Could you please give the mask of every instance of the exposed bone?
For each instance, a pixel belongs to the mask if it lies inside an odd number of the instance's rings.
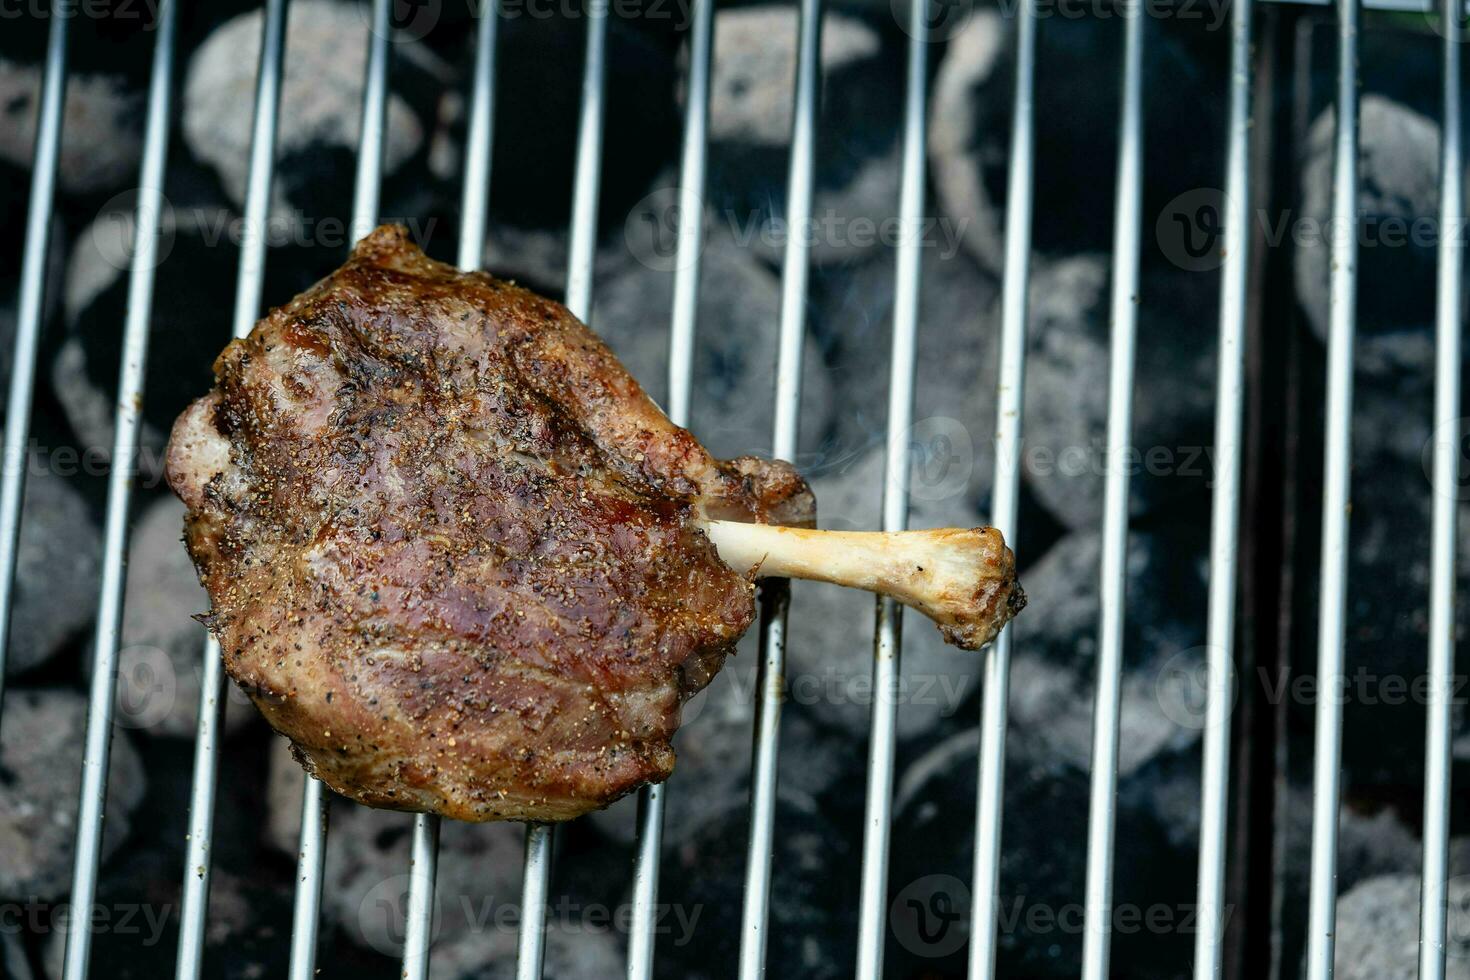
[[[933,619],[948,642],[972,651],[993,640],[1001,627],[1025,604],[1025,597],[1014,577],[1014,557],[995,528],[917,530],[893,533],[832,531],[710,520],[703,524],[723,560],[740,572],[761,577],[784,577],[822,581],[888,595]]]

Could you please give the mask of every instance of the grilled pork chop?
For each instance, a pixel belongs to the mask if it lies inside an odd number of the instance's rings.
[[[788,463],[747,458],[719,462],[657,409],[601,342],[559,304],[482,273],[465,273],[427,258],[398,227],[382,227],[361,242],[343,267],[230,343],[215,362],[216,387],[176,421],[167,458],[167,480],[188,506],[185,540],[212,600],[206,624],[220,640],[227,670],[292,745],[302,765],[336,791],[368,805],[438,813],[458,819],[567,820],[671,773],[680,705],[709,682],[753,617],[752,578],[758,573],[824,578],[888,592],[933,617],[951,641],[971,649],[989,640],[1022,603],[1010,553],[992,529],[839,536],[811,530],[815,507],[809,488]]]

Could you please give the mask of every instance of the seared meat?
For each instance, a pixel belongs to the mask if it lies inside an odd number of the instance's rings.
[[[752,524],[811,525],[815,506],[807,485],[788,464],[748,458],[719,462],[657,409],[599,340],[558,304],[481,273],[464,273],[425,257],[400,228],[384,226],[360,243],[346,265],[229,345],[214,364],[218,385],[177,420],[167,456],[167,480],[189,507],[185,539],[213,602],[206,623],[221,642],[227,670],[293,745],[303,765],[337,792],[374,806],[434,812],[465,820],[571,818],[670,774],[681,703],[708,683],[753,617],[750,553],[740,530]],[[900,599],[934,615],[961,646],[986,642],[1019,604],[1010,555],[994,534],[968,541],[974,581],[893,589]],[[711,535],[742,569],[722,562]]]

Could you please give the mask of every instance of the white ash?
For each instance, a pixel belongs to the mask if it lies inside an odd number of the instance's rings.
[[[64,478],[42,470],[27,477],[14,586],[14,603],[6,663],[6,676],[20,674],[49,660],[92,621],[98,595],[101,546],[101,535],[80,493]]]
[[[1106,474],[1117,464],[1130,469],[1130,514],[1135,517],[1157,509],[1169,500],[1191,495],[1199,497],[1213,473],[1213,442],[1215,326],[1197,274],[1157,274],[1141,282],[1130,455],[1119,460],[1108,453],[1106,437],[1110,407],[1108,385],[1111,346],[1108,328],[1110,295],[1107,258],[1097,254],[1038,263],[1033,273],[1023,420],[1022,476],[1044,506],[1069,529],[1094,529],[1102,525]]]
[[[721,234],[712,231],[704,248],[693,366],[690,428],[715,456],[728,457],[746,453],[769,454],[774,420],[774,377],[780,316],[780,282],[745,250]],[[668,350],[675,274],[634,262],[597,285],[592,326],[655,401],[667,406]],[[801,429],[803,446],[819,443],[835,412],[832,388],[814,340],[807,338],[804,359]]]
[[[85,447],[109,460],[115,433],[117,361],[114,350],[120,342],[122,322],[111,314],[113,298],[121,311],[131,259],[132,214],[126,202],[103,211],[76,239],[66,263],[63,304],[67,332],[51,366],[52,385],[70,423]],[[140,479],[152,486],[161,481],[167,428],[148,403],[150,396],[182,409],[189,394],[177,375],[169,376],[159,369],[172,353],[169,346],[183,346],[196,353],[201,381],[208,379],[213,353],[205,353],[212,345],[215,351],[228,339],[228,324],[220,322],[217,334],[178,330],[179,319],[199,315],[202,321],[215,322],[220,318],[214,310],[205,318],[196,310],[174,306],[165,313],[161,299],[155,305],[149,367],[143,402],[145,413],[139,434],[137,463]],[[229,262],[214,235],[224,235],[231,218],[224,209],[166,208],[160,215],[159,280],[167,282],[170,256],[176,251],[218,252],[218,262]],[[87,322],[106,308],[106,337],[98,339],[86,332]],[[95,363],[105,356],[108,363]]]
[[[1179,689],[1171,679],[1197,676],[1205,659],[1204,638],[1205,605],[1203,541],[1182,535],[1137,531],[1129,534],[1126,572],[1128,605],[1124,628],[1118,772],[1125,777],[1159,753],[1187,747],[1199,738],[1203,725],[1188,691]],[[1014,728],[1032,731],[1056,756],[1084,768],[1090,765],[1098,671],[1100,536],[1092,532],[1075,532],[1055,544],[1022,578],[1031,604],[1013,623],[1010,716]]]
[[[1111,244],[1121,48],[1115,31],[1121,8],[1101,17],[1052,17],[1036,39],[1038,64],[1074,66],[1074,70],[1038,71],[1034,94],[1036,126],[1033,182],[1035,205],[1030,238],[1033,251],[1046,256],[1107,249]],[[1000,276],[1004,263],[1004,229],[1015,74],[1014,19],[1002,10],[976,9],[947,46],[935,76],[929,115],[930,164],[939,206],[961,229],[966,248],[989,273]],[[1144,50],[1144,78],[1167,79],[1167,97],[1148,98],[1145,116],[1143,214],[1158,215],[1180,194],[1219,185],[1225,126],[1200,124],[1200,120],[1223,119],[1226,110],[1227,46],[1218,44],[1220,23],[1209,16],[1154,19],[1155,33]]]
[[[977,139],[975,127],[968,122],[973,113],[971,106],[979,90],[993,77],[1007,43],[1007,28],[998,12],[982,9],[974,13],[966,27],[951,39],[933,82],[928,139],[930,166],[939,199],[948,213],[968,218],[963,234],[966,247],[994,273],[1003,268],[1004,210],[1001,202],[992,201],[984,183],[984,172],[1005,168],[1008,155],[1003,141]]]
[[[68,78],[62,119],[63,134],[56,176],[62,191],[71,194],[97,194],[120,188],[135,180],[141,154],[143,103],[142,93],[131,89],[123,76],[73,71]],[[41,88],[42,64],[21,64],[0,57],[0,149],[0,158],[29,172],[34,154],[38,96]]]
[[[62,896],[70,886],[82,755],[85,741],[87,703],[85,697],[65,689],[21,689],[7,692],[5,706],[5,738],[0,744],[0,780],[7,790],[0,794],[0,896],[22,900],[51,900]],[[131,815],[143,798],[146,787],[142,762],[125,733],[117,732],[112,741],[102,852],[104,861],[128,838]]]
[[[937,501],[958,495],[983,510],[988,505],[994,473],[994,443],[999,324],[996,283],[982,273],[969,255],[937,240],[923,253],[911,441],[916,455],[910,490],[915,501]],[[820,479],[846,471],[886,441],[888,378],[893,339],[894,251],[884,248],[862,265],[814,271],[811,328],[822,347],[840,408],[834,421],[834,431],[807,475]],[[820,520],[836,516],[831,487],[817,496]],[[831,526],[875,528],[876,509],[856,524]],[[877,496],[875,483],[864,491]]]
[[[1342,980],[1413,980],[1418,977],[1421,880],[1417,873],[1373,877],[1340,895],[1337,904],[1336,942],[1334,952],[1334,976]],[[1448,884],[1448,924],[1446,950],[1446,976],[1452,980],[1470,980],[1470,877],[1452,877]]]
[[[1358,330],[1354,356],[1359,367],[1376,374],[1399,374],[1428,387],[1435,359],[1431,328],[1438,224],[1439,125],[1434,121],[1378,93],[1364,94],[1359,111],[1359,175],[1356,219],[1359,248]],[[1294,266],[1298,298],[1314,335],[1325,342],[1329,332],[1331,245],[1333,234],[1330,228],[1335,114],[1330,107],[1314,119],[1306,139],[1306,160],[1301,172],[1301,216],[1293,223],[1298,242]]]
[[[554,918],[546,924],[544,974],[549,980],[617,976],[624,970],[624,952],[619,937],[607,927],[570,922],[564,926]],[[429,980],[508,980],[516,976],[517,932],[513,927],[479,929],[434,945],[430,964]]]
[[[715,20],[720,55],[712,65],[710,138],[785,148],[790,136],[795,76],[798,15],[795,8],[784,6],[761,6],[719,11]],[[821,41],[821,65],[826,73],[875,57],[882,46],[876,33],[862,21],[835,11],[823,17]]]
[[[413,814],[360,807],[341,799],[333,801],[327,856],[324,916],[339,925],[354,942],[387,956],[401,955],[403,918],[405,914]],[[437,917],[435,940],[444,944],[486,928],[484,917],[493,925],[495,912],[509,902],[519,904],[524,846],[524,825],[509,822],[471,823],[443,821],[435,896]]]
[[[706,194],[719,221],[739,233],[752,235],[752,244],[768,264],[780,264],[786,238],[784,205],[796,62],[797,12],[793,7],[764,5],[716,12],[717,51],[711,80],[709,175]],[[899,161],[898,132],[902,64],[893,45],[862,19],[831,11],[822,19],[821,56],[824,93],[815,162],[811,261],[816,264],[854,261],[877,245],[877,232],[897,213]]]
[[[172,495],[161,495],[144,510],[131,536],[118,675],[118,723],[154,734],[193,739],[197,725],[206,631],[192,616],[207,612],[211,604],[180,538],[186,507]],[[226,698],[225,731],[235,731],[256,715],[245,694],[229,680],[222,695]]]
[[[331,51],[331,57],[286,57],[282,91],[277,156],[285,161],[310,149],[340,148],[354,153],[359,137],[368,40],[368,20],[358,5],[321,0],[302,0],[290,6],[287,26],[291,51]],[[238,16],[216,28],[192,55],[184,85],[182,135],[195,155],[217,171],[226,193],[237,206],[244,205],[253,103],[263,12],[256,10]],[[388,95],[383,174],[392,175],[423,146],[426,125],[395,88]],[[396,43],[395,53],[414,65],[432,64],[433,57],[417,43]],[[275,182],[273,216],[282,216],[287,206],[288,164],[283,164],[281,177]],[[315,180],[336,183],[337,176]]]
[[[753,742],[760,626],[753,625],[712,683],[683,707],[681,726],[675,737],[676,764],[665,795],[664,839],[667,847],[682,844],[701,832],[712,808],[738,807],[748,801],[750,789],[750,761]],[[809,715],[808,706],[788,700],[783,708],[780,741],[782,757],[800,759],[802,764],[783,767],[781,781],[783,788],[815,797],[851,774],[846,743],[820,726],[820,719]],[[632,796],[588,817],[597,829],[614,841],[630,844],[637,838],[636,799]]]

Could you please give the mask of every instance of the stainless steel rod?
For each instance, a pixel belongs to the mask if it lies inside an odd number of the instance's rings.
[[[368,234],[379,221],[379,205],[383,171],[383,150],[386,142],[389,46],[392,39],[391,0],[373,0],[368,38],[368,49],[355,178],[351,237],[354,242]]]
[[[206,935],[220,741],[226,704],[225,678],[219,646],[211,635],[204,644],[189,815],[189,827],[180,911],[180,938],[176,964],[177,980],[197,980],[201,975]],[[249,332],[260,310],[263,293],[268,222],[281,89],[287,0],[266,0],[256,83],[240,257],[237,273],[231,334],[240,338]]]
[[[586,324],[591,322],[606,95],[606,74],[607,4],[594,0],[586,5],[587,28],[565,296],[569,311]],[[517,980],[533,980],[540,977],[544,966],[546,918],[552,863],[553,827],[545,824],[528,824],[517,962]]]
[[[1252,0],[1235,0],[1231,30],[1231,71],[1223,230],[1220,245],[1223,256],[1218,349],[1219,367],[1216,398],[1215,457],[1207,622],[1207,697],[1203,736],[1201,814],[1194,980],[1220,980],[1222,966],[1231,718],[1234,702],[1235,603],[1237,586],[1245,343],[1250,235],[1250,163]]]
[[[132,230],[132,252],[108,481],[102,574],[96,626],[70,901],[73,909],[90,911],[95,905],[102,845],[118,659],[123,612],[132,493],[137,458],[155,280],[167,204],[164,191],[174,79],[177,1],[162,0],[155,16],[154,64],[149,91],[139,188]],[[89,913],[71,916],[67,933],[63,975],[68,980],[83,980],[87,976],[93,928]]]
[[[689,424],[701,252],[703,247],[706,156],[713,36],[714,0],[694,0],[689,41],[689,65],[677,211],[678,235],[669,352],[667,411],[672,422],[683,427]],[[658,891],[666,786],[659,784],[640,789],[637,808],[637,841],[632,884],[632,907],[626,972],[629,980],[652,980],[656,940]]]
[[[909,0],[906,80],[899,210],[900,232],[896,263],[883,500],[883,531],[895,532],[907,529],[909,505],[910,457],[925,204],[929,0]],[[902,644],[902,606],[885,596],[877,601],[872,676],[872,703],[859,909],[857,977],[878,980],[882,977],[887,924],[889,852]]]
[[[351,227],[354,242],[369,233],[378,221],[386,129],[387,77],[392,28],[390,16],[392,0],[373,0],[368,43]],[[312,980],[315,974],[315,959],[325,865],[329,799],[322,784],[307,774],[304,779],[300,848],[298,856],[298,875],[294,908],[289,980]]]
[[[400,976],[405,980],[427,980],[429,975],[430,947],[432,941],[440,825],[440,818],[433,814],[414,814],[411,841],[411,854],[403,952]]]
[[[996,467],[991,522],[1014,547],[1017,530],[1029,280],[1034,189],[1036,17],[1035,0],[1020,0],[1016,17],[1016,66],[1008,179],[995,442]],[[977,980],[995,980],[999,913],[999,876],[1010,660],[1012,632],[1008,625],[983,655],[983,680],[977,784],[977,800],[969,973]]]
[[[315,962],[324,878],[325,855],[329,813],[327,796],[323,784],[314,778],[306,777],[304,784],[301,810],[297,881],[293,904],[291,945],[289,955],[288,975],[291,980],[311,980],[316,974]]]
[[[475,40],[475,65],[471,82],[471,93],[461,205],[457,264],[464,270],[481,268],[487,223],[493,138],[495,54],[499,9],[497,0],[484,0],[477,21]],[[426,980],[429,976],[441,818],[434,814],[416,814],[412,823],[411,858],[401,974],[403,980]]]
[[[26,224],[11,373],[6,406],[3,458],[0,462],[0,708],[3,708],[5,673],[25,478],[38,342],[45,313],[45,294],[67,75],[67,35],[72,12],[66,0],[52,0],[41,92],[37,105],[36,132]]]
[[[568,264],[566,279],[566,305],[571,312],[585,323],[591,322],[602,157],[604,137],[606,90],[607,4],[592,0],[587,5],[587,30],[573,195]]]
[[[1442,0],[1441,14],[1443,82],[1436,338],[1436,370],[1432,475],[1433,511],[1429,645],[1429,701],[1427,707],[1419,980],[1445,980],[1446,966],[1454,681],[1455,675],[1455,617],[1461,439],[1460,404],[1461,311],[1463,296],[1465,207],[1460,55],[1465,21],[1454,0]]]
[[[1339,0],[1335,152],[1333,184],[1333,228],[1330,281],[1330,330],[1328,343],[1326,425],[1324,452],[1321,569],[1317,672],[1319,696],[1316,706],[1307,980],[1328,980],[1333,974],[1342,715],[1341,698],[1335,696],[1343,680],[1349,531],[1351,431],[1353,403],[1353,361],[1356,312],[1356,237],[1358,121],[1357,38],[1360,0]]]
[[[550,885],[553,837],[553,828],[550,824],[532,823],[527,825],[521,906],[522,916],[519,934],[516,973],[517,980],[539,980],[544,965],[546,917]]]
[[[465,154],[464,181],[462,190],[457,265],[466,270],[479,269],[482,265],[488,219],[494,125],[497,40],[500,11],[498,0],[481,0],[481,9],[477,20],[475,44],[475,65],[471,83],[471,94]]]
[[[798,448],[800,400],[810,256],[809,236],[798,231],[813,213],[815,153],[820,90],[820,46],[823,0],[800,0],[788,178],[785,209],[789,233],[784,247],[773,430],[773,456],[794,461]],[[743,980],[764,976],[768,941],[770,887],[778,777],[779,726],[785,683],[786,620],[789,608],[789,592],[785,583],[771,582],[762,587],[760,648],[755,695],[749,832],[741,918],[742,928],[738,975]]]
[[[688,426],[690,419],[695,335],[701,264],[705,228],[703,202],[706,184],[709,98],[713,56],[713,29],[715,0],[693,0],[686,110],[681,155],[678,207],[678,234],[668,368],[669,397],[667,407],[670,419],[680,426]]]
[[[1129,503],[1129,468],[1125,462],[1131,436],[1141,242],[1143,109],[1142,104],[1143,14],[1136,8],[1126,19],[1114,234],[1111,298],[1111,342],[1108,391],[1109,403],[1101,568],[1099,590],[1098,684],[1096,693],[1090,786],[1083,968],[1083,980],[1106,980],[1109,973],[1122,657],[1124,640]]]

